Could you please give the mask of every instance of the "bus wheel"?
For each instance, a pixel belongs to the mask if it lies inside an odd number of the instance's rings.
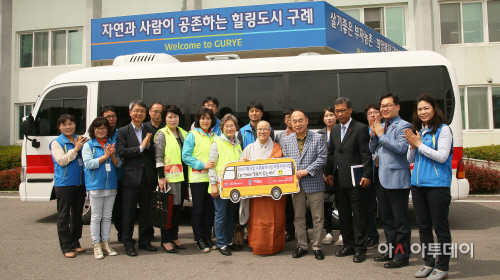
[[[240,194],[238,190],[232,190],[230,194],[230,198],[233,203],[237,203],[239,202],[241,198]]]
[[[282,194],[282,192],[280,188],[278,187],[274,187],[271,191],[271,196],[272,196],[274,200],[279,200],[281,198]]]

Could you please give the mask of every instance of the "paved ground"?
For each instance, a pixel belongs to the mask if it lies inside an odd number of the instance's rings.
[[[48,203],[26,203],[20,202],[17,194],[0,193],[0,279],[165,279],[169,278],[182,279],[257,279],[401,279],[414,279],[413,274],[424,264],[420,255],[412,254],[410,261],[410,267],[394,270],[383,269],[382,265],[370,260],[379,253],[374,249],[368,251],[368,260],[361,264],[354,264],[351,257],[337,258],[332,254],[340,248],[333,245],[324,246],[326,260],[316,261],[310,249],[308,255],[300,259],[293,259],[291,255],[295,248],[295,242],[287,243],[284,251],[272,256],[262,257],[253,255],[248,247],[230,257],[225,257],[216,251],[202,253],[196,250],[188,215],[183,220],[180,232],[180,240],[189,248],[178,254],[167,254],[162,251],[152,253],[139,250],[139,256],[134,258],[126,256],[122,245],[116,242],[116,231],[112,230],[112,244],[120,255],[99,260],[94,259],[91,250],[91,242],[89,226],[84,226],[81,244],[89,251],[72,259],[65,259],[59,249],[56,228],[56,206],[55,201]],[[452,203],[450,211],[450,219],[453,241],[459,245],[463,243],[474,243],[474,258],[458,252],[458,259],[452,259],[450,270],[450,279],[498,279],[500,274],[500,196],[471,196],[466,200]],[[412,208],[409,213],[412,218],[412,244],[419,241]],[[156,237],[152,244],[159,246],[159,231],[156,229]]]

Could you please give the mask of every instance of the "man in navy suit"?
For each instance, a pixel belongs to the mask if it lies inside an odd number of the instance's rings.
[[[139,203],[140,210],[139,225],[139,249],[150,251],[155,251],[158,249],[150,244],[152,237],[149,228],[149,203],[152,190],[157,183],[157,177],[154,156],[155,152],[154,143],[151,139],[155,131],[146,126],[142,123],[145,118],[147,110],[147,106],[141,99],[130,102],[129,111],[132,121],[130,124],[119,129],[117,133],[117,152],[120,157],[124,159],[123,166],[122,182],[123,212],[123,228],[122,239],[128,256],[138,256],[135,247],[135,240],[132,238],[134,229],[135,215],[137,203]]]
[[[373,177],[372,162],[372,156],[369,150],[369,134],[367,126],[356,121],[351,118],[352,110],[352,106],[351,102],[348,98],[342,97],[335,101],[335,113],[340,123],[335,126],[331,129],[330,144],[328,150],[328,154],[327,179],[329,184],[335,187],[336,191],[336,202],[339,212],[339,221],[344,245],[343,249],[334,253],[338,257],[344,257],[350,255],[354,255],[353,262],[359,263],[363,262],[366,258],[367,243],[368,233],[366,221],[366,189],[371,183],[371,178]],[[353,186],[351,175],[351,165],[363,165],[363,174],[359,185]]]
[[[324,190],[323,167],[327,161],[326,149],[321,135],[307,129],[308,119],[305,113],[299,109],[295,109],[291,115],[291,120],[293,128],[295,132],[285,137],[282,145],[283,157],[293,158],[296,164],[296,176],[299,181],[300,191],[292,195],[295,212],[295,218],[294,223],[297,235],[297,248],[291,257],[299,258],[306,254],[308,249],[306,222],[306,199],[309,202],[313,221],[313,231],[312,246],[316,260],[323,260],[324,256],[322,249],[322,245],[324,221]]]
[[[379,184],[376,184],[376,193],[379,205],[379,211],[387,242],[391,251],[373,259],[377,262],[385,262],[384,268],[398,268],[409,265],[409,261],[411,230],[411,226],[408,214],[408,209],[409,195],[411,187],[410,182],[411,177],[410,170],[410,166],[407,160],[408,143],[405,137],[405,129],[411,129],[411,124],[401,119],[399,115],[400,106],[398,96],[392,93],[388,93],[381,97],[381,103],[380,107],[382,115],[385,121],[382,125],[379,120],[371,123],[370,151],[375,155],[375,171],[378,175]]]

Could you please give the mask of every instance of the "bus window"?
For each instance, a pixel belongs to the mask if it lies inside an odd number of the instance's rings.
[[[142,82],[111,82],[109,83],[103,83],[100,85],[99,106],[105,105],[114,107],[117,111],[117,118],[118,118],[116,126],[118,128],[122,127],[126,125],[131,121],[128,107],[130,103],[135,100],[142,100]],[[148,118],[150,114],[146,114]]]
[[[235,174],[234,167],[229,167],[225,170],[223,179],[226,180],[234,180],[235,178]]]
[[[183,114],[185,111],[185,101],[184,99],[186,91],[186,82],[183,80],[173,80],[171,81],[158,81],[144,82],[143,87],[143,101],[149,106],[153,102],[160,102],[164,105],[168,104],[172,104],[178,106]],[[181,118],[179,122],[179,127],[184,127],[184,118]]]
[[[325,126],[321,117],[324,108],[330,106],[334,107],[334,101],[339,97],[338,92],[337,73],[312,73],[310,74],[290,74],[289,76],[288,89],[291,108],[299,108],[305,111],[309,119],[308,128],[315,129],[320,129]]]
[[[87,95],[87,86],[70,86],[68,87],[61,87],[54,89],[45,95],[35,118],[35,127],[34,136],[57,136],[61,134],[57,127],[57,121],[62,114],[72,114],[77,120],[75,134],[84,134],[86,130],[86,117]]]
[[[191,82],[190,108],[191,112],[191,123],[194,122],[195,116],[199,109],[203,106],[202,101],[208,96],[217,98],[219,102],[217,117],[220,119],[223,117],[220,113],[221,108],[228,108],[236,115],[236,78],[232,77],[226,77],[224,78],[212,78],[192,79]],[[239,124],[240,128],[243,124]],[[227,109],[222,110],[227,112]]]
[[[248,104],[253,101],[261,103],[264,107],[264,115],[262,119],[270,122],[273,129],[285,129],[282,113],[285,108],[283,76],[260,76],[258,77],[239,77],[237,80],[237,102],[238,122],[240,127],[241,127],[249,123],[249,119],[247,109]]]
[[[349,98],[351,100],[353,108],[352,118],[361,123],[367,123],[367,119],[364,113],[364,107],[370,103],[380,103],[380,97],[388,92],[387,83],[386,72],[356,72],[352,73],[339,73],[339,84],[340,96]]]

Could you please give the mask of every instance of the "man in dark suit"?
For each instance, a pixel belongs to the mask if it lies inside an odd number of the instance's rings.
[[[339,213],[340,230],[342,234],[344,246],[343,249],[334,253],[338,257],[342,257],[350,255],[354,255],[353,262],[360,263],[366,259],[366,245],[368,234],[366,222],[366,188],[370,185],[373,174],[372,165],[372,158],[369,148],[369,134],[367,126],[356,121],[351,118],[352,110],[352,104],[348,98],[342,97],[335,101],[335,113],[340,123],[333,127],[331,131],[330,142],[328,150],[328,183],[336,188],[336,201]],[[363,165],[363,175],[359,185],[353,186],[351,175],[351,165]]]
[[[140,209],[139,226],[139,249],[154,251],[158,249],[151,245],[151,236],[148,223],[149,207],[151,192],[157,182],[154,156],[155,150],[153,141],[151,141],[154,131],[149,128],[142,123],[145,118],[147,110],[147,105],[138,99],[130,103],[129,107],[129,111],[132,121],[130,124],[119,129],[117,135],[117,151],[120,157],[124,159],[123,166],[122,184],[123,190],[123,231],[122,239],[128,256],[138,256],[135,247],[135,241],[133,237],[136,206],[138,202]]]

